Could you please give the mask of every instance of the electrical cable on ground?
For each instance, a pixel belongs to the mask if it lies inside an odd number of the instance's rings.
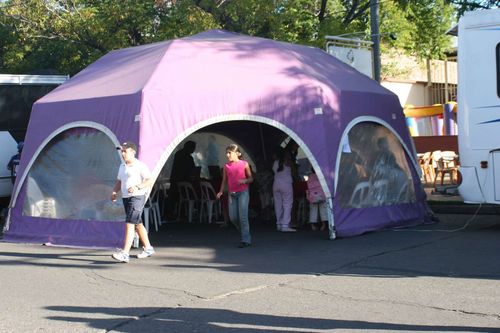
[[[398,231],[419,232],[454,232],[458,231],[463,230],[468,227],[468,226],[477,216],[483,204],[479,204],[478,208],[477,208],[472,217],[467,220],[464,225],[458,228],[452,229],[434,229],[436,230],[431,229],[427,229],[423,230],[423,229],[416,230],[412,230],[399,228],[394,228],[390,230],[394,231]]]

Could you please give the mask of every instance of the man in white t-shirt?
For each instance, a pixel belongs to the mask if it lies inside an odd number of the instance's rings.
[[[121,151],[124,163],[121,164],[118,172],[117,181],[113,189],[111,200],[116,202],[118,195],[118,191],[121,191],[123,203],[126,215],[126,232],[124,246],[122,250],[113,254],[112,258],[118,261],[126,263],[129,262],[129,254],[136,231],[143,245],[143,249],[142,253],[138,254],[136,258],[145,258],[154,254],[154,249],[150,244],[147,232],[141,220],[142,211],[145,203],[145,194],[153,182],[150,171],[146,165],[135,157],[137,150],[136,144],[130,142],[126,142],[116,149]]]

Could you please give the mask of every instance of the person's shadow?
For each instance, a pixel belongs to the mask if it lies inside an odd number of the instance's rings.
[[[68,316],[51,316],[47,319],[68,322],[87,323],[89,327],[108,331],[125,332],[227,332],[231,331],[244,332],[312,332],[338,329],[360,331],[404,331],[427,332],[500,332],[500,328],[485,327],[402,324],[357,320],[343,320],[303,317],[248,313],[222,309],[195,308],[183,307],[166,307],[162,308],[146,307],[113,308],[109,307],[82,307],[50,306],[45,309],[60,312],[69,312]],[[102,318],[108,316],[113,318]],[[75,314],[82,314],[76,317]]]

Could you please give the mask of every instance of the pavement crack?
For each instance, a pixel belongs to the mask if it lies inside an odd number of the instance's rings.
[[[126,281],[118,279],[114,279],[106,277],[100,274],[93,270],[91,270],[93,276],[86,274],[89,278],[91,278],[97,282],[97,278],[101,279],[105,281],[124,284],[129,286],[138,288],[143,289],[157,290],[165,292],[166,291],[180,293],[182,293],[190,297],[203,300],[207,299],[206,297],[184,290],[180,289],[160,287],[150,286],[142,284],[136,284]]]
[[[210,301],[215,300],[227,298],[236,295],[238,295],[250,293],[261,290],[271,287],[271,285],[260,285],[255,287],[245,288],[241,289],[222,294],[207,298],[205,298],[206,301]]]
[[[446,273],[437,271],[423,270],[408,269],[398,268],[387,268],[378,266],[370,265],[361,265],[359,264],[355,267],[365,269],[382,271],[385,272],[389,272],[393,274],[398,274],[408,276],[436,276],[457,277],[464,278],[497,279],[500,277],[498,274],[470,274],[454,273],[452,270]]]
[[[437,239],[407,246],[395,249],[388,250],[377,253],[363,257],[357,260],[349,262],[343,265],[339,266],[332,270],[325,271],[320,273],[322,275],[326,275],[338,272],[344,269],[356,266],[365,261],[371,259],[394,253],[406,251],[433,244],[434,243],[445,240],[450,238],[457,237],[457,235],[446,235],[448,236],[441,237]]]
[[[385,303],[395,305],[404,305],[414,307],[436,310],[441,311],[452,312],[466,315],[470,315],[482,317],[487,318],[491,318],[496,320],[500,320],[500,314],[492,313],[486,313],[473,311],[469,311],[461,309],[446,308],[437,306],[427,305],[415,302],[405,302],[380,299],[354,298],[356,297],[346,296],[339,294],[330,293],[323,290],[319,290],[301,287],[289,286],[287,287],[289,288],[302,291],[313,292],[326,296],[330,296],[350,301],[359,302],[381,303]]]

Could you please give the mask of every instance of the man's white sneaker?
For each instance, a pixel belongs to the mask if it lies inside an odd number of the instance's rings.
[[[120,262],[127,263],[129,262],[129,254],[123,251],[120,251],[113,254],[112,253],[112,258]]]
[[[145,248],[143,246],[143,251],[137,255],[137,258],[141,259],[142,258],[146,258],[152,256],[155,252],[154,248],[153,247]]]

